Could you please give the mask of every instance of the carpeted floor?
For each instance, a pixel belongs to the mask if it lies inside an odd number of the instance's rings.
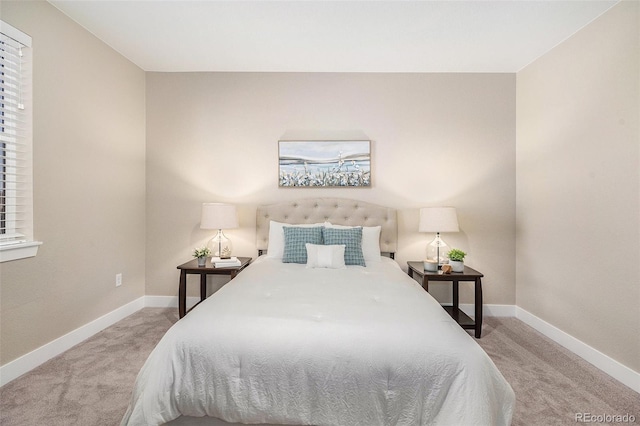
[[[145,308],[19,378],[0,388],[0,425],[56,426],[79,425],[117,425],[126,409],[135,378],[146,358],[160,338],[177,319],[177,309]],[[482,338],[477,341],[490,356],[515,391],[517,401],[513,425],[576,425],[576,413],[589,413],[593,415],[620,415],[629,414],[635,416],[635,424],[640,424],[640,395],[601,372],[594,367],[548,339],[515,318],[486,318]]]

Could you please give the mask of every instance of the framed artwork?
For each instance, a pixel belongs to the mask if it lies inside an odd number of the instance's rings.
[[[371,187],[371,168],[370,141],[366,140],[321,140],[317,141],[279,141],[279,187]]]

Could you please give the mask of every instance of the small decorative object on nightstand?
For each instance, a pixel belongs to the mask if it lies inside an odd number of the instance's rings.
[[[464,272],[464,260],[466,253],[459,249],[451,249],[447,255],[449,259],[449,265],[451,265],[453,272]]]
[[[198,267],[203,267],[205,266],[207,257],[211,255],[211,250],[207,247],[203,247],[201,248],[195,248],[193,253],[193,257],[197,258],[197,261]]]
[[[231,257],[231,250],[229,246],[222,248],[222,249],[220,253],[220,259],[230,259]]]
[[[430,272],[437,272],[438,268],[438,262],[434,259],[426,259],[424,262],[424,270]]]

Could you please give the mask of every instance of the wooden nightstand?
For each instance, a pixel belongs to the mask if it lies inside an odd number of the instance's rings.
[[[422,287],[428,292],[428,285],[429,281],[448,281],[452,282],[453,292],[453,305],[449,306],[443,305],[443,307],[459,325],[465,329],[474,329],[476,338],[481,338],[481,331],[483,315],[482,285],[481,280],[483,274],[465,265],[464,272],[457,273],[443,274],[442,271],[434,272],[429,272],[424,270],[424,263],[421,261],[408,261],[408,275],[413,278],[416,274],[420,279]],[[475,283],[475,321],[459,309],[459,281],[471,281]]]
[[[177,267],[180,271],[179,294],[179,317],[182,318],[189,312],[186,309],[186,280],[187,274],[200,274],[200,301],[188,310],[190,310],[206,299],[206,279],[207,275],[229,275],[231,280],[240,272],[249,265],[252,259],[251,257],[238,257],[242,265],[236,267],[214,268],[209,257],[205,266],[199,267],[195,258]]]

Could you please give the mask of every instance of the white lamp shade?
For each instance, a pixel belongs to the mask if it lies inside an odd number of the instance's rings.
[[[419,232],[459,232],[459,228],[456,211],[455,207],[432,207],[428,208],[421,208],[420,213]]]
[[[238,222],[236,209],[234,205],[219,203],[202,203],[202,211],[200,229],[227,229],[236,228],[239,226]]]

